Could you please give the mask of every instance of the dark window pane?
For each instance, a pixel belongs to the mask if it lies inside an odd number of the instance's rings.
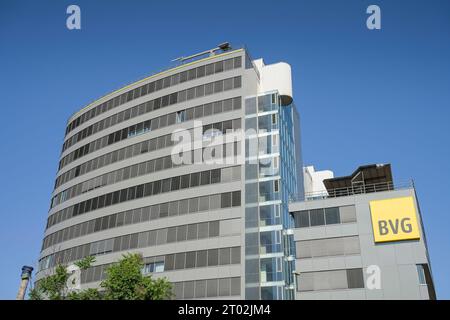
[[[332,208],[326,208],[325,211],[326,224],[328,225],[331,224],[336,224],[340,223],[339,207],[334,207]]]
[[[314,210],[310,210],[311,227],[312,226],[320,226],[325,224],[324,214],[324,210],[322,209],[312,209]]]
[[[194,251],[190,252],[187,252],[186,255],[186,263],[185,268],[193,268],[195,267],[196,259],[196,252]]]
[[[190,186],[193,187],[194,187],[198,186],[200,181],[199,182],[200,178],[200,173],[192,173],[191,176]]]
[[[175,254],[175,269],[184,269],[185,263],[185,253],[183,252],[184,253],[179,253]]]
[[[196,266],[197,268],[201,267],[205,267],[207,264],[207,250],[202,250],[197,252],[196,262]]]
[[[296,212],[294,213],[295,223],[295,227],[298,228],[310,227],[309,215],[308,211],[299,211],[301,212]]]
[[[356,268],[358,269],[349,269],[347,270],[347,274],[348,288],[364,288],[364,280],[363,273],[361,268]]]
[[[217,266],[218,264],[218,249],[212,249],[208,250],[208,266]]]

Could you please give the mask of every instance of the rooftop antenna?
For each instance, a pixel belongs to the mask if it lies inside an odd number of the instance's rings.
[[[229,42],[225,42],[220,44],[215,48],[198,53],[186,57],[182,57],[184,56],[172,60],[172,62],[178,61],[182,63],[188,60],[190,60],[194,58],[208,54],[210,55],[208,56],[213,56],[217,53],[216,52],[220,50],[224,52],[225,51],[227,51],[231,49],[230,43]]]
[[[24,298],[27,288],[30,278],[31,280],[31,276],[33,269],[33,267],[29,266],[23,266],[22,269],[21,277],[21,281],[18,293],[16,299],[17,300],[24,300]]]

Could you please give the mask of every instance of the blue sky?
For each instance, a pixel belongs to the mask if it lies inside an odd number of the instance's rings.
[[[67,118],[75,111],[95,99],[119,87],[170,65],[171,59],[211,48],[226,40],[237,46],[246,44],[254,58],[263,57],[267,63],[285,61],[291,64],[293,72],[294,97],[302,119],[302,147],[305,164],[313,164],[318,169],[332,169],[336,175],[348,175],[360,164],[391,162],[395,180],[414,178],[425,222],[438,298],[450,298],[450,214],[447,200],[450,193],[450,142],[450,2],[445,0],[400,0],[392,1],[338,0],[183,1],[33,1],[1,0],[0,5],[0,130],[1,166],[0,203],[0,299],[13,299],[17,292],[21,265],[35,263],[38,257]],[[370,32],[366,27],[366,7],[371,4],[379,4],[382,14],[382,30]],[[65,27],[66,9],[71,3],[81,6],[82,30],[70,31]]]

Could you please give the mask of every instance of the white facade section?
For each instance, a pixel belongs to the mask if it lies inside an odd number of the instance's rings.
[[[304,174],[304,178],[305,196],[307,197],[312,195],[316,195],[321,193],[325,194],[327,193],[326,188],[323,182],[324,179],[334,178],[334,173],[330,170],[315,171],[314,166],[307,166],[303,168]]]
[[[260,83],[261,87],[260,88],[261,92],[278,91],[282,101],[283,105],[288,105],[292,102],[293,98],[292,87],[292,79],[291,66],[284,62],[274,63],[276,64],[265,65],[263,59],[258,59],[253,61],[258,70],[260,74],[261,79]]]

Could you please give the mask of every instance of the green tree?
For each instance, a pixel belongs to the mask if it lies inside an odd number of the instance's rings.
[[[41,300],[45,299],[54,300],[79,299],[82,297],[86,299],[93,296],[93,292],[78,292],[69,290],[68,281],[72,274],[68,272],[67,267],[59,264],[55,269],[55,274],[42,278],[34,288],[30,290],[29,297],[32,300]],[[95,260],[93,256],[89,256],[74,263],[77,266],[82,270],[88,269]],[[73,279],[71,284],[74,284],[75,279]]]
[[[142,256],[139,254],[125,254],[121,260],[107,268],[105,280],[101,282],[102,291],[92,288],[78,291],[74,290],[68,290],[67,282],[71,275],[65,266],[59,265],[55,268],[55,273],[40,280],[38,285],[30,291],[29,298],[32,300],[40,300],[44,299],[57,300],[157,300],[170,299],[172,296],[172,284],[165,278],[153,279],[149,276],[144,276],[141,271],[144,265]],[[82,270],[88,269],[95,260],[95,257],[87,257],[75,263]]]
[[[141,271],[144,265],[142,256],[139,254],[127,254],[117,263],[113,264],[106,270],[107,274],[106,279],[101,283],[101,287],[104,288],[104,298],[108,300],[160,300],[172,298],[172,284],[165,278],[153,279],[149,276],[144,276]]]

